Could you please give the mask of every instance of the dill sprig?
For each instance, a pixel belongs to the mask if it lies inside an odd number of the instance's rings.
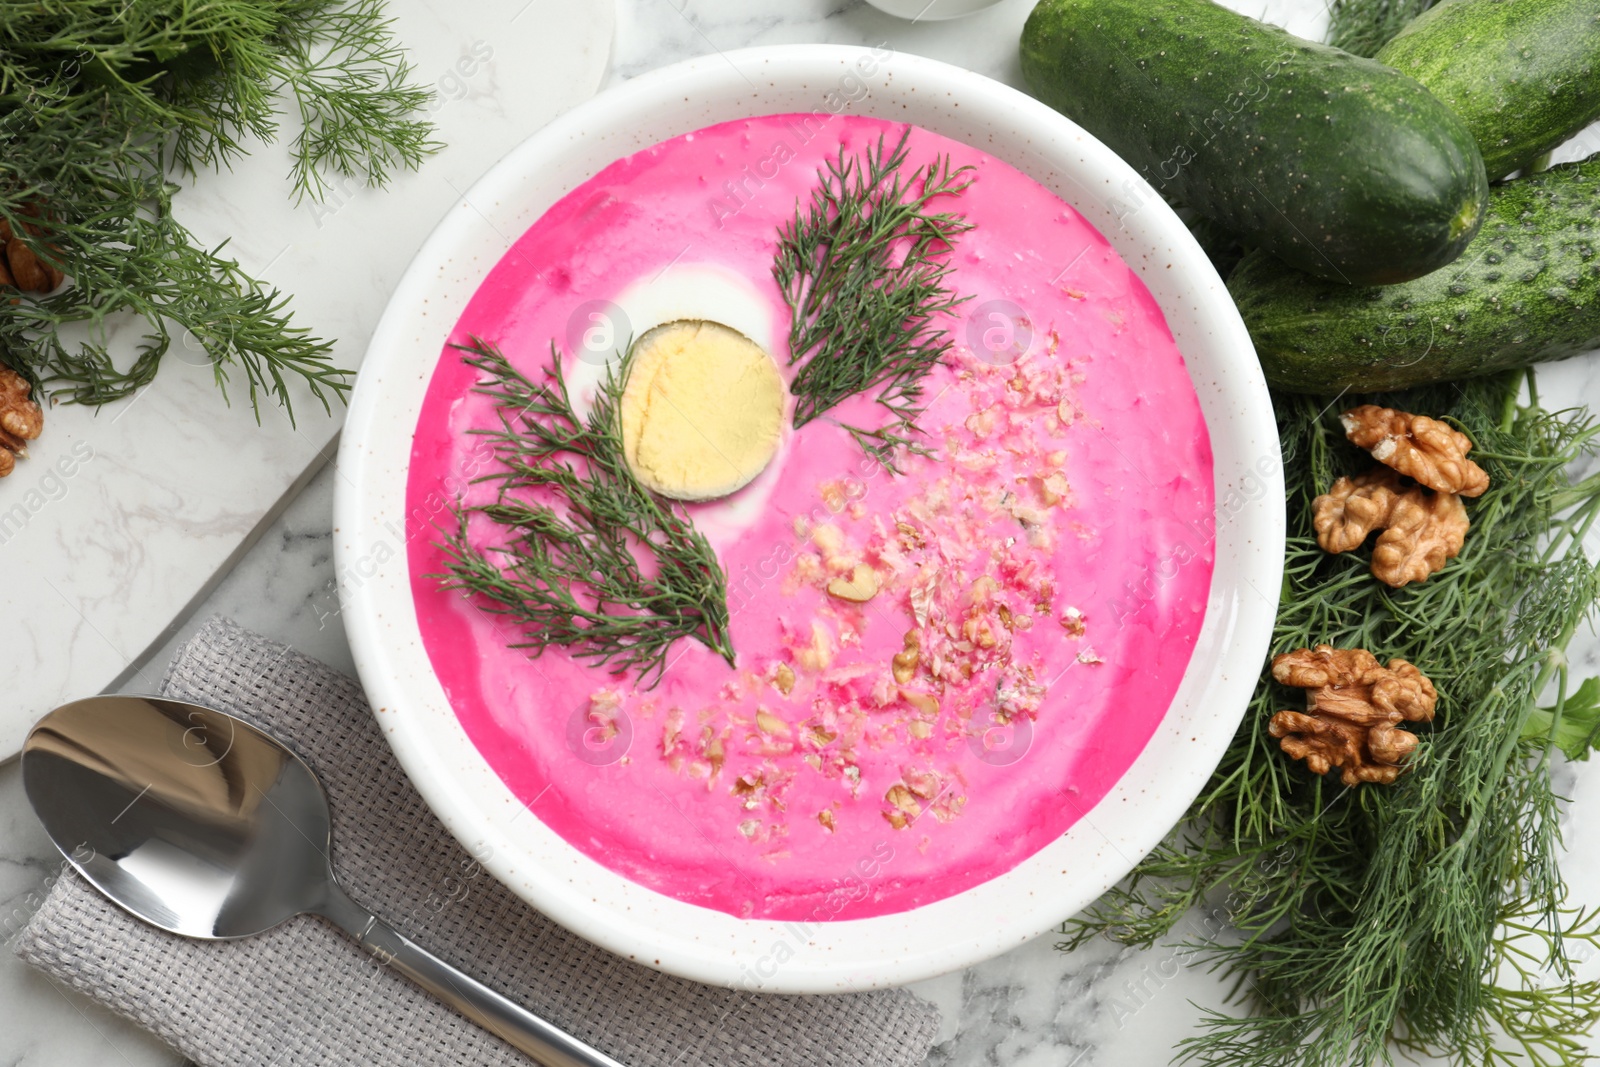
[[[293,324],[284,295],[250,277],[221,247],[204,247],[173,217],[174,180],[199,168],[228,166],[243,156],[248,136],[272,140],[278,133],[277,101],[288,96],[302,124],[292,144],[292,187],[297,196],[321,197],[335,173],[382,185],[397,167],[414,167],[437,146],[417,109],[427,101],[427,90],[407,85],[410,71],[377,0],[126,0],[113,4],[97,0],[0,0],[0,217],[72,281],[50,297],[0,301],[0,360],[70,402],[98,405],[124,397],[149,384],[175,336],[207,353],[225,397],[231,374],[242,375],[256,416],[263,393],[290,409],[289,378],[302,379],[325,408],[349,390],[349,374],[329,362],[330,345]],[[121,313],[143,318],[146,334],[129,359],[116,361],[106,340]]]
[[[953,168],[948,155],[905,174],[910,127],[890,149],[883,136],[860,155],[847,155],[842,147],[837,160],[828,163],[804,215],[797,203],[794,219],[783,226],[773,272],[792,312],[789,340],[791,365],[804,360],[789,387],[798,400],[793,424],[802,426],[850,396],[877,388],[877,401],[892,413],[889,425],[875,430],[846,427],[865,449],[892,470],[895,452],[913,443],[925,375],[944,358],[953,342],[936,321],[966,301],[948,286],[949,254],[957,237],[972,227],[957,213],[933,210],[933,200],[960,195],[972,182],[971,166]]]
[[[464,361],[483,375],[473,389],[496,400],[500,427],[470,431],[488,437],[501,470],[475,480],[498,483],[493,503],[455,509],[456,525],[440,545],[449,561],[443,587],[484,598],[486,610],[509,617],[526,639],[512,645],[537,655],[551,644],[571,647],[575,656],[622,670],[634,669],[652,686],[665,670],[667,650],[681,637],[694,637],[733,664],[725,575],[713,549],[680,508],[642,487],[625,461],[619,418],[620,397],[632,356],[631,348],[616,368],[609,368],[587,417],[580,417],[572,402],[559,352],[553,347],[548,383],[536,384],[511,365],[497,349],[476,338],[460,348]],[[500,541],[480,549],[468,536],[469,517],[476,512],[493,523]]]
[[[383,0],[362,0],[342,6],[327,0],[300,0],[307,13],[299,16],[297,24],[305,29],[285,40],[286,58],[281,65],[282,82],[293,99],[302,125],[291,146],[294,162],[291,177],[298,195],[320,200],[329,192],[328,172],[356,178],[374,186],[385,186],[396,169],[414,169],[442,144],[431,137],[433,125],[417,116],[430,97],[427,89],[409,84],[413,67],[390,33],[391,20],[381,18]]]
[[[1265,729],[1272,712],[1304,701],[1264,675],[1231,747],[1183,824],[1118,887],[1064,929],[1069,948],[1100,932],[1137,946],[1169,939],[1190,908],[1226,894],[1233,935],[1187,946],[1195,959],[1232,976],[1243,1014],[1210,1013],[1179,1059],[1206,1065],[1328,1067],[1385,1063],[1396,1046],[1443,1055],[1462,1065],[1577,1063],[1583,1037],[1600,1019],[1600,984],[1574,980],[1570,951],[1575,941],[1600,946],[1600,915],[1570,908],[1557,862],[1560,829],[1549,764],[1569,693],[1564,649],[1600,595],[1600,573],[1580,545],[1600,513],[1600,474],[1572,484],[1566,470],[1595,453],[1600,427],[1583,412],[1553,413],[1517,402],[1522,373],[1386,396],[1383,403],[1447,418],[1471,436],[1492,487],[1468,508],[1472,524],[1462,555],[1424,583],[1393,590],[1371,578],[1365,553],[1327,555],[1312,537],[1311,501],[1340,474],[1364,469],[1372,460],[1346,443],[1336,415],[1360,399],[1276,398],[1289,499],[1286,570],[1272,653],[1323,642],[1408,660],[1423,668],[1439,688],[1438,715],[1397,784],[1346,789],[1285,758]],[[1546,716],[1535,703],[1553,682],[1559,699]]]
[[[1330,12],[1330,23],[1327,38],[1329,44],[1357,55],[1370,58],[1410,22],[1434,6],[1437,0],[1335,0]]]

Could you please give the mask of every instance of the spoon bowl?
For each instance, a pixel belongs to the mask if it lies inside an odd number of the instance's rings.
[[[212,939],[246,937],[263,932],[302,912],[318,910],[326,901],[319,887],[333,881],[328,859],[331,826],[325,794],[314,772],[296,755],[259,729],[224,713],[176,700],[98,697],[72,702],[50,713],[28,736],[23,759],[24,786],[30,803],[74,867],[99,890],[144,921],[179,935]]]
[[[26,795],[53,842],[79,874],[114,903],[146,922],[175,934],[207,939],[232,939],[260,934],[301,913],[328,918],[375,956],[466,1016],[548,1067],[622,1067],[613,1060],[429,953],[347,896],[337,883],[330,860],[331,818],[326,795],[312,768],[281,742],[242,719],[192,703],[152,697],[102,696],[71,702],[49,713],[34,726],[23,746],[22,771]]]

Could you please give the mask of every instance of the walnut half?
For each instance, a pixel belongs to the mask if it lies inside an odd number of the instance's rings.
[[[1327,493],[1316,498],[1313,507],[1313,524],[1320,546],[1327,552],[1338,554],[1358,548],[1372,531],[1386,526],[1396,498],[1402,491],[1398,474],[1390,468],[1380,466],[1358,476],[1339,478]]]
[[[0,478],[8,475],[14,470],[16,457],[27,455],[26,442],[40,437],[43,424],[42,410],[37,402],[30,398],[30,386],[22,376],[8,367],[0,365]]]
[[[1349,441],[1371,453],[1373,458],[1437,492],[1477,497],[1489,488],[1488,474],[1467,456],[1473,445],[1466,436],[1445,423],[1431,418],[1373,405],[1363,405],[1343,413],[1341,421]]]
[[[61,285],[65,275],[51,262],[39,256],[31,245],[14,231],[10,222],[0,218],[0,285],[38,294],[49,294]],[[22,222],[28,237],[37,240],[45,232],[36,222]],[[57,255],[59,250],[53,245],[48,245],[49,255]],[[28,205],[27,210],[33,210],[33,205]]]
[[[1397,587],[1424,580],[1444,567],[1447,561],[1460,553],[1470,524],[1461,497],[1452,493],[1429,493],[1420,487],[1414,487],[1396,498],[1388,519],[1387,527],[1379,537],[1372,554],[1372,573],[1390,586]]]
[[[1454,493],[1434,492],[1418,484],[1407,487],[1399,473],[1387,467],[1376,467],[1361,475],[1339,478],[1329,490],[1313,502],[1313,525],[1321,548],[1335,554],[1358,548],[1373,530],[1383,530],[1374,548],[1371,567],[1374,576],[1395,588],[1425,580],[1461,552],[1470,523],[1461,498]]]
[[[1391,784],[1405,768],[1404,763],[1419,742],[1415,734],[1397,727],[1400,722],[1425,722],[1433,720],[1437,697],[1433,683],[1416,667],[1403,659],[1391,659],[1385,667],[1366,649],[1343,650],[1320,644],[1313,649],[1301,649],[1273,658],[1272,676],[1281,683],[1307,690],[1307,711],[1284,710],[1273,715],[1267,730],[1289,757],[1304,760],[1311,771],[1320,775],[1338,767],[1346,787],[1366,782]]]

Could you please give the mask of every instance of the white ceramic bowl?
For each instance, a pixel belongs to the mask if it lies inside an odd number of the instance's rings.
[[[339,455],[341,475],[335,507],[336,554],[344,616],[359,672],[383,730],[421,794],[467,849],[516,893],[568,928],[628,958],[696,980],[775,991],[818,993],[903,983],[969,965],[1031,939],[1085,906],[1125,874],[1185,812],[1232,737],[1264,659],[1281,576],[1283,501],[1278,440],[1267,394],[1249,338],[1222,283],[1186,229],[1129,166],[1073,123],[1031,98],[982,76],[920,57],[835,46],[789,46],[702,57],[636,78],[567,113],[534,135],[486,174],[440,224],[405,274],[374,335],[353,396]],[[910,121],[993,154],[1040,181],[1074,206],[1102,231],[1154,294],[1188,363],[1211,432],[1218,504],[1215,567],[1206,618],[1189,668],[1159,729],[1118,785],[1067,833],[1006,874],[960,894],[904,913],[819,925],[743,920],[668,898],[612,873],[565,843],[519,803],[461,730],[423,649],[410,592],[405,546],[404,496],[412,431],[442,343],[480,281],[515,238],[562,196],[618,157],[697,128],[743,117],[818,108]]]

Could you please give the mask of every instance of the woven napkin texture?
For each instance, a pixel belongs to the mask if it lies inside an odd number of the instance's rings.
[[[627,962],[576,937],[530,908],[479,868],[427,809],[383,740],[356,681],[225,620],[215,619],[178,654],[163,685],[165,695],[218,708],[250,720],[285,741],[314,767],[326,787],[334,816],[334,867],[351,895],[428,949],[631,1067],[899,1067],[923,1062],[938,1024],[937,1010],[899,990],[813,997],[763,995],[698,985]],[[531,1061],[386,969],[323,919],[301,916],[261,936],[230,942],[203,942],[170,935],[131,918],[69,871],[13,944],[18,956],[150,1029],[203,1067],[340,1067],[376,1064],[525,1065]]]

